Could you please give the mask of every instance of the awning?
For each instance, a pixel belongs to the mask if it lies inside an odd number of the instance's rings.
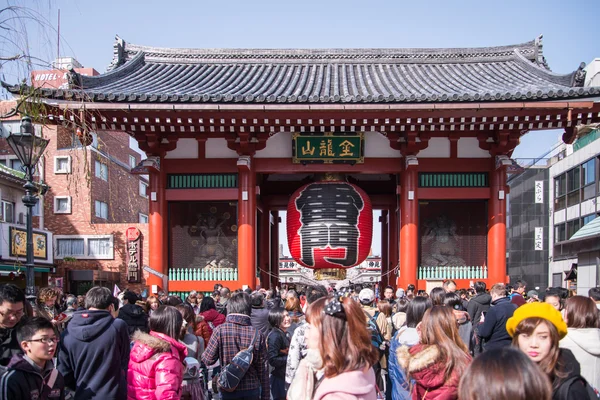
[[[23,265],[18,266],[14,265],[0,265],[0,271],[17,272],[25,272],[27,268]],[[49,273],[50,271],[50,267],[34,267],[34,271],[37,272],[43,273],[44,272]]]

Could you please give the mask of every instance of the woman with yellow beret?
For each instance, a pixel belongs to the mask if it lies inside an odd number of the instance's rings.
[[[511,337],[513,346],[518,348],[530,357],[546,375],[552,384],[552,400],[575,400],[588,399],[590,395],[587,389],[591,389],[584,378],[580,374],[580,366],[570,350],[559,348],[559,341],[567,335],[567,326],[559,312],[548,303],[528,303],[518,308],[506,324],[506,330]]]

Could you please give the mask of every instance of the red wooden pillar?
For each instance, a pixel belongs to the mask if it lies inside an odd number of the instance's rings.
[[[398,214],[395,203],[389,210],[388,215],[388,241],[389,245],[388,250],[388,271],[394,269],[398,264],[399,260],[398,247],[399,243],[398,226]],[[393,286],[397,286],[395,275],[390,275],[389,280]]]
[[[268,288],[269,284],[270,262],[271,254],[270,250],[271,240],[270,236],[271,230],[271,224],[270,211],[264,206],[261,214],[260,235],[259,240],[260,246],[260,258],[259,262],[260,270],[260,284],[262,288]]]
[[[381,285],[382,289],[379,293],[383,293],[383,289],[389,284],[390,280],[390,276],[388,273],[390,269],[389,256],[389,249],[388,226],[388,210],[382,210],[379,220],[381,224],[381,270],[382,276]]]
[[[494,165],[490,175],[490,197],[488,205],[488,235],[487,239],[488,279],[491,284],[500,283],[506,283],[506,193],[506,173],[504,167],[496,169]]]
[[[278,286],[279,282],[279,241],[279,225],[280,219],[278,210],[272,211],[273,219],[273,224],[271,227],[271,273],[270,280],[271,284],[270,288],[273,289]]]
[[[254,173],[251,156],[240,156],[237,163],[239,176],[238,195],[238,282],[240,286],[246,285],[254,290],[256,280],[255,247],[255,227],[256,205],[255,181],[253,177]]]
[[[417,167],[414,165],[408,165],[401,177],[401,197],[400,201],[401,225],[399,245],[400,251],[400,268],[399,287],[406,289],[409,284],[417,284],[418,241],[418,199],[417,194],[418,176]]]
[[[168,274],[167,267],[167,237],[166,233],[167,203],[165,197],[166,171],[163,170],[150,173],[149,178],[151,197],[149,205],[149,265],[151,269],[163,274]],[[149,274],[146,283],[150,288],[153,284],[165,290],[169,289],[164,287],[162,279],[153,274]],[[152,196],[156,196],[155,200]]]

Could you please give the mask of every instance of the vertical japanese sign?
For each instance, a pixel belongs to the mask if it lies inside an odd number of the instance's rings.
[[[544,249],[543,242],[543,236],[544,238],[543,231],[543,227],[535,227],[534,240],[534,250],[542,250]]]
[[[141,234],[138,228],[134,227],[131,227],[126,230],[127,246],[126,253],[127,273],[129,283],[141,283],[141,267],[142,263],[141,250]]]
[[[535,181],[535,193],[534,195],[536,204],[543,204],[544,202],[544,198],[543,194],[544,188],[544,181]]]

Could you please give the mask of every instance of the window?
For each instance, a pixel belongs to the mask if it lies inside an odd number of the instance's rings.
[[[580,169],[579,166],[567,172],[567,178],[568,192],[571,192],[575,190],[579,189],[581,181],[580,173]]]
[[[106,181],[107,181],[108,177],[108,167],[107,165],[100,162],[101,161],[96,160],[95,163],[95,176]]]
[[[582,165],[582,170],[583,184],[584,186],[595,182],[595,159],[591,159]]]
[[[54,199],[54,213],[57,214],[67,214],[71,213],[71,197],[69,196],[55,196]]]
[[[566,174],[562,174],[554,179],[555,196],[554,201],[554,210],[557,211],[565,208],[566,204],[566,197],[565,199],[566,191]]]
[[[22,171],[22,164],[20,160],[16,159],[11,159],[10,162],[10,168],[14,169],[15,170]]]
[[[143,223],[144,224],[149,222],[149,216],[141,213],[139,213],[139,223]]]
[[[4,166],[7,166],[7,160],[5,159],[0,159],[0,164]]]
[[[140,181],[139,184],[139,192],[140,196],[147,198],[148,196],[147,191],[148,193],[148,184],[142,181]]]
[[[95,216],[99,218],[106,219],[108,219],[108,207],[107,203],[100,201],[96,200],[95,203]]]
[[[90,238],[88,241],[88,255],[92,257],[104,257],[108,256],[111,252],[111,238],[93,238],[95,239]]]
[[[129,155],[129,162],[130,168],[135,168],[137,165],[136,157],[132,155]]]
[[[114,259],[113,235],[55,235],[55,258],[74,257],[81,259]]]
[[[583,227],[584,226],[588,223],[595,219],[598,216],[595,214],[591,214],[586,216],[585,215],[582,219],[582,222],[581,226]]]
[[[566,239],[566,224],[562,223],[564,224],[556,225],[555,224],[555,228],[554,241],[555,243],[563,241],[567,240]]]
[[[54,173],[57,174],[67,174],[71,173],[71,157],[69,156],[55,156],[54,159]]]
[[[567,241],[569,239],[579,230],[580,226],[580,222],[579,218],[574,220],[570,221],[567,222],[567,233],[566,237]]]
[[[61,239],[57,239],[56,244],[57,242],[57,256],[61,258],[63,257],[67,257],[84,256],[84,243],[85,245],[84,239],[69,239],[63,238]]]
[[[2,200],[1,203],[0,212],[1,214],[0,219],[4,222],[10,223],[14,223],[14,203]]]

